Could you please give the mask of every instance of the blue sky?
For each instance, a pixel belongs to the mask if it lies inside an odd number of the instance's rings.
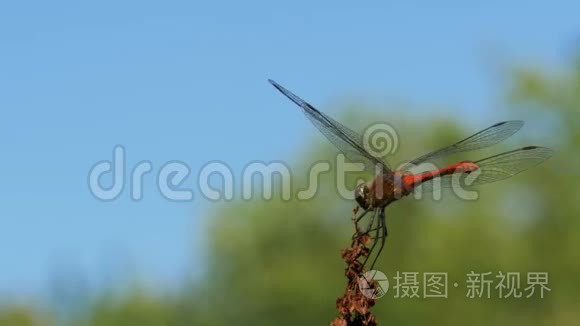
[[[139,202],[131,201],[127,190],[114,202],[100,202],[91,195],[87,186],[87,172],[98,161],[110,159],[115,145],[124,145],[129,167],[143,160],[151,160],[154,174],[168,161],[179,160],[189,164],[193,172],[186,182],[194,189],[196,171],[206,162],[220,159],[239,171],[246,162],[290,159],[317,131],[265,81],[271,77],[332,114],[338,100],[356,96],[377,100],[398,99],[419,105],[432,104],[461,109],[457,114],[484,116],[491,106],[498,106],[498,67],[503,63],[527,62],[558,66],[571,59],[580,36],[579,3],[574,1],[489,1],[472,5],[459,1],[441,1],[427,5],[406,1],[372,1],[354,5],[353,1],[289,2],[245,1],[241,2],[137,1],[85,3],[69,1],[25,1],[0,4],[0,132],[2,148],[0,195],[0,297],[45,294],[55,272],[64,268],[76,269],[93,283],[107,280],[108,275],[134,273],[160,287],[169,287],[185,276],[200,271],[204,266],[191,266],[192,258],[199,257],[204,240],[204,217],[215,206],[196,193],[193,202],[181,203],[165,201],[157,192],[152,174],[145,179],[144,198]]]

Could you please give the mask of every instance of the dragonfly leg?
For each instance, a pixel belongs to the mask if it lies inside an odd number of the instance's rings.
[[[359,227],[359,223],[366,214],[372,210],[366,210],[359,216],[354,220],[356,232],[353,234],[352,239],[354,239],[369,232],[368,229],[366,232],[362,232]],[[376,210],[374,210],[371,219],[371,224],[372,224],[376,214]]]
[[[382,226],[380,222],[378,220],[376,227],[371,228],[367,233],[370,234],[371,232],[375,232],[374,236],[371,236],[372,241],[373,240],[377,239],[382,237],[382,234],[379,234],[377,235],[376,231],[379,230],[383,231],[382,230]],[[378,235],[378,238],[377,237]]]
[[[374,266],[384,247],[386,239],[388,235],[387,227],[385,217],[384,209],[381,209],[379,213],[379,222],[381,226],[382,231],[381,240],[380,238],[381,243],[378,251],[372,264],[369,269],[371,271]]]
[[[372,216],[370,221],[364,234],[366,234],[374,230],[373,228],[373,224],[375,224],[375,219],[377,216],[377,214],[380,209],[375,209],[373,216]],[[377,229],[379,226],[377,222],[377,224]]]
[[[355,222],[354,220],[356,230],[358,234],[359,229],[358,224],[362,219],[369,211],[370,210],[366,210],[359,215],[361,216],[356,217]]]
[[[368,234],[371,230],[374,223],[374,221],[377,215],[377,211],[376,209],[373,213],[369,223],[368,224],[366,230],[363,234]]]
[[[378,240],[381,236],[380,234],[382,231],[383,230],[381,226],[381,220],[380,217],[377,221],[377,226],[375,229],[375,236],[373,239],[373,243],[370,248],[366,257],[363,263],[363,267],[364,266],[372,254],[378,242]],[[374,215],[377,215],[378,212],[376,210]]]

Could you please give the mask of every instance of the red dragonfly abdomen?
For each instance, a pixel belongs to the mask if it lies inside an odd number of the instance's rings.
[[[438,169],[416,174],[407,174],[402,176],[402,182],[406,190],[411,191],[422,183],[429,180],[447,175],[458,173],[469,173],[475,171],[481,167],[476,163],[471,161],[463,161],[457,163],[451,164],[445,167]]]

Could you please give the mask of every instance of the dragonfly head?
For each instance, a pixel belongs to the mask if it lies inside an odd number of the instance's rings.
[[[370,192],[368,186],[364,183],[362,183],[355,188],[355,199],[356,201],[362,209],[367,210],[369,205],[368,197]]]

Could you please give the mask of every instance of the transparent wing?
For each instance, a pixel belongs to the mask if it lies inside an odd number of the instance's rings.
[[[377,166],[381,167],[384,173],[392,172],[388,164],[380,159],[375,157],[364,148],[362,136],[323,113],[318,110],[308,103],[272,80],[268,80],[272,85],[301,108],[305,115],[324,136],[331,142],[351,161],[364,164],[365,170],[374,174]]]
[[[550,158],[554,152],[553,150],[545,147],[533,146],[528,146],[489,157],[475,162],[481,167],[479,169],[469,174],[464,173],[458,174],[447,175],[424,182],[415,190],[422,192],[431,192],[440,189],[459,187],[466,189],[476,186],[502,180],[511,177],[541,163]]]
[[[439,177],[426,181],[422,183],[414,189],[414,193],[427,193],[434,192],[438,190],[449,189],[459,189],[455,187],[462,187],[462,183],[460,177],[456,175],[444,175],[446,176]]]
[[[474,180],[468,180],[470,176],[466,177],[468,182],[472,181],[472,185],[479,185],[494,182],[508,178],[524,171],[543,162],[551,157],[555,151],[546,147],[532,146],[522,148],[506,152],[477,161],[476,162],[480,167],[481,173],[478,175],[474,174]]]
[[[445,156],[456,153],[476,150],[488,147],[496,144],[504,140],[514,134],[523,126],[524,122],[520,120],[513,120],[498,123],[485,129],[480,131],[475,134],[449,146],[440,149],[429,153],[415,159],[406,164],[402,168],[402,170],[407,170],[415,166],[425,162],[433,162]]]

